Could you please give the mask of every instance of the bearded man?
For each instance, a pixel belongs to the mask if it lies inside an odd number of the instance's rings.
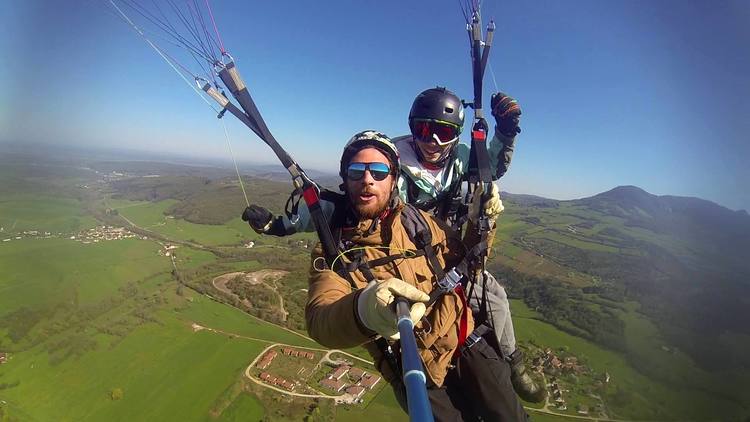
[[[408,210],[398,194],[399,154],[390,139],[380,132],[366,131],[357,134],[348,143],[341,158],[340,169],[345,197],[337,207],[342,213],[332,220],[332,229],[342,251],[331,269],[321,263],[323,256],[320,244],[313,250],[305,315],[309,335],[325,347],[345,348],[363,345],[371,354],[377,368],[394,389],[401,404],[406,408],[400,369],[389,356],[389,350],[399,350],[394,302],[398,295],[410,300],[418,351],[425,369],[429,397],[435,419],[439,421],[484,420],[526,420],[526,415],[513,390],[510,379],[510,368],[481,335],[475,335],[473,319],[462,288],[445,291],[431,299],[430,294],[439,287],[436,273],[458,266],[463,259],[465,251],[479,240],[475,230],[466,230],[467,238],[462,239],[444,222],[414,207]],[[429,233],[429,244],[420,250],[410,231],[407,211],[417,213]]]

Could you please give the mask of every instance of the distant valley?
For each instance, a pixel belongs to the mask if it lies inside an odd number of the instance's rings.
[[[181,415],[187,420],[243,420],[242,414],[279,421],[319,417],[346,421],[386,414],[403,418],[387,388],[365,396],[367,405],[334,405],[332,401],[287,397],[261,388],[242,374],[271,342],[306,348],[317,345],[284,329],[304,334],[304,306],[309,249],[317,240],[312,232],[283,239],[258,236],[238,218],[246,204],[236,176],[228,169],[139,161],[122,162],[79,158],[69,160],[16,156],[0,162],[0,241],[0,268],[0,352],[9,357],[0,366],[0,414],[10,420],[48,420],[63,408],[62,419],[95,420],[159,418],[191,403]],[[565,392],[531,413],[538,420],[572,420],[563,415],[629,420],[743,420],[750,415],[750,361],[745,352],[750,346],[750,302],[748,296],[750,218],[745,211],[733,211],[697,198],[652,195],[634,186],[622,186],[588,198],[566,201],[503,193],[504,210],[488,268],[507,284],[518,337],[532,364],[549,352],[576,369],[559,371],[540,362],[537,368]],[[244,172],[243,181],[249,200],[281,213],[292,185],[273,168]],[[229,276],[218,288],[212,281],[224,274],[247,274],[263,270],[278,270],[279,280],[247,283]],[[140,407],[151,394],[164,396],[147,410]],[[52,376],[67,393],[45,383]],[[178,385],[179,394],[168,394],[169,385]],[[214,329],[194,332],[191,324]],[[171,383],[162,385],[155,380],[166,377]],[[351,350],[354,355],[366,357],[362,350]],[[335,177],[323,182],[335,187]]]

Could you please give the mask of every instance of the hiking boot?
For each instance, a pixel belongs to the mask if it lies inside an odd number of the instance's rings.
[[[538,403],[544,400],[546,396],[546,389],[538,385],[527,372],[523,360],[523,354],[520,350],[516,350],[510,355],[511,381],[514,389],[520,398],[528,402]]]

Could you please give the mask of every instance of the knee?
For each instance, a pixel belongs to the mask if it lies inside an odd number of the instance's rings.
[[[507,292],[506,291],[504,287],[498,282],[495,283],[497,283],[496,288],[496,294],[500,301],[508,302]]]

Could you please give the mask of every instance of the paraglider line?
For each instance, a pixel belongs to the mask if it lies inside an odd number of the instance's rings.
[[[248,207],[250,206],[248,198],[242,180],[235,157],[233,150],[228,133],[228,131],[224,120],[221,120],[221,122],[229,149],[232,160],[237,174],[239,183],[245,200]]]
[[[203,14],[200,10],[197,0],[193,0],[193,7],[194,7],[199,20],[205,37],[208,42],[217,48],[221,50],[221,48],[213,37],[210,33],[206,26]],[[215,55],[214,58],[218,58]]]
[[[109,2],[119,13],[125,22],[129,24],[144,40],[148,44],[172,67],[175,71],[196,93],[203,101],[207,103],[209,107],[217,113],[218,111],[198,90],[193,84],[189,82],[185,76],[175,65],[176,64],[184,69],[184,67],[176,61],[172,62],[173,59],[168,58],[168,54],[155,45],[133,21],[115,4],[113,0],[109,0]],[[193,75],[188,71],[186,70],[187,73]]]
[[[166,0],[179,20],[192,36],[195,41],[200,47],[203,52],[208,61],[215,60],[214,55],[209,52],[209,49],[197,35],[197,29],[193,28],[190,24],[187,19],[184,15],[174,3],[172,0]]]
[[[226,51],[225,48],[217,27],[210,5],[208,0],[205,0],[206,6],[214,28],[216,35],[217,39],[218,39],[221,52],[223,55]]]
[[[192,6],[189,0],[186,0],[187,7],[191,18],[193,30],[196,37],[200,39],[201,44],[210,51],[212,60],[216,61],[218,57],[214,54],[214,50],[212,47],[212,42],[218,49],[218,46],[214,40],[210,39],[204,23],[202,19],[202,14],[200,14],[197,8],[197,5],[194,0]],[[198,28],[198,23],[200,23],[201,29]],[[194,4],[196,8],[194,11],[193,6]],[[198,19],[196,21],[196,15]],[[205,41],[202,37],[205,37]]]
[[[211,62],[211,58],[207,53],[179,34],[173,26],[171,30],[169,26],[161,21],[142,6],[140,4],[125,0],[120,1],[136,12],[155,26],[171,36],[175,39],[179,46],[197,54],[207,61]],[[143,29],[141,32],[145,32]],[[175,43],[170,41],[170,43]]]
[[[492,67],[490,63],[489,68],[490,72],[493,82],[495,88],[495,92],[498,92],[499,90],[496,80],[494,72]]]

